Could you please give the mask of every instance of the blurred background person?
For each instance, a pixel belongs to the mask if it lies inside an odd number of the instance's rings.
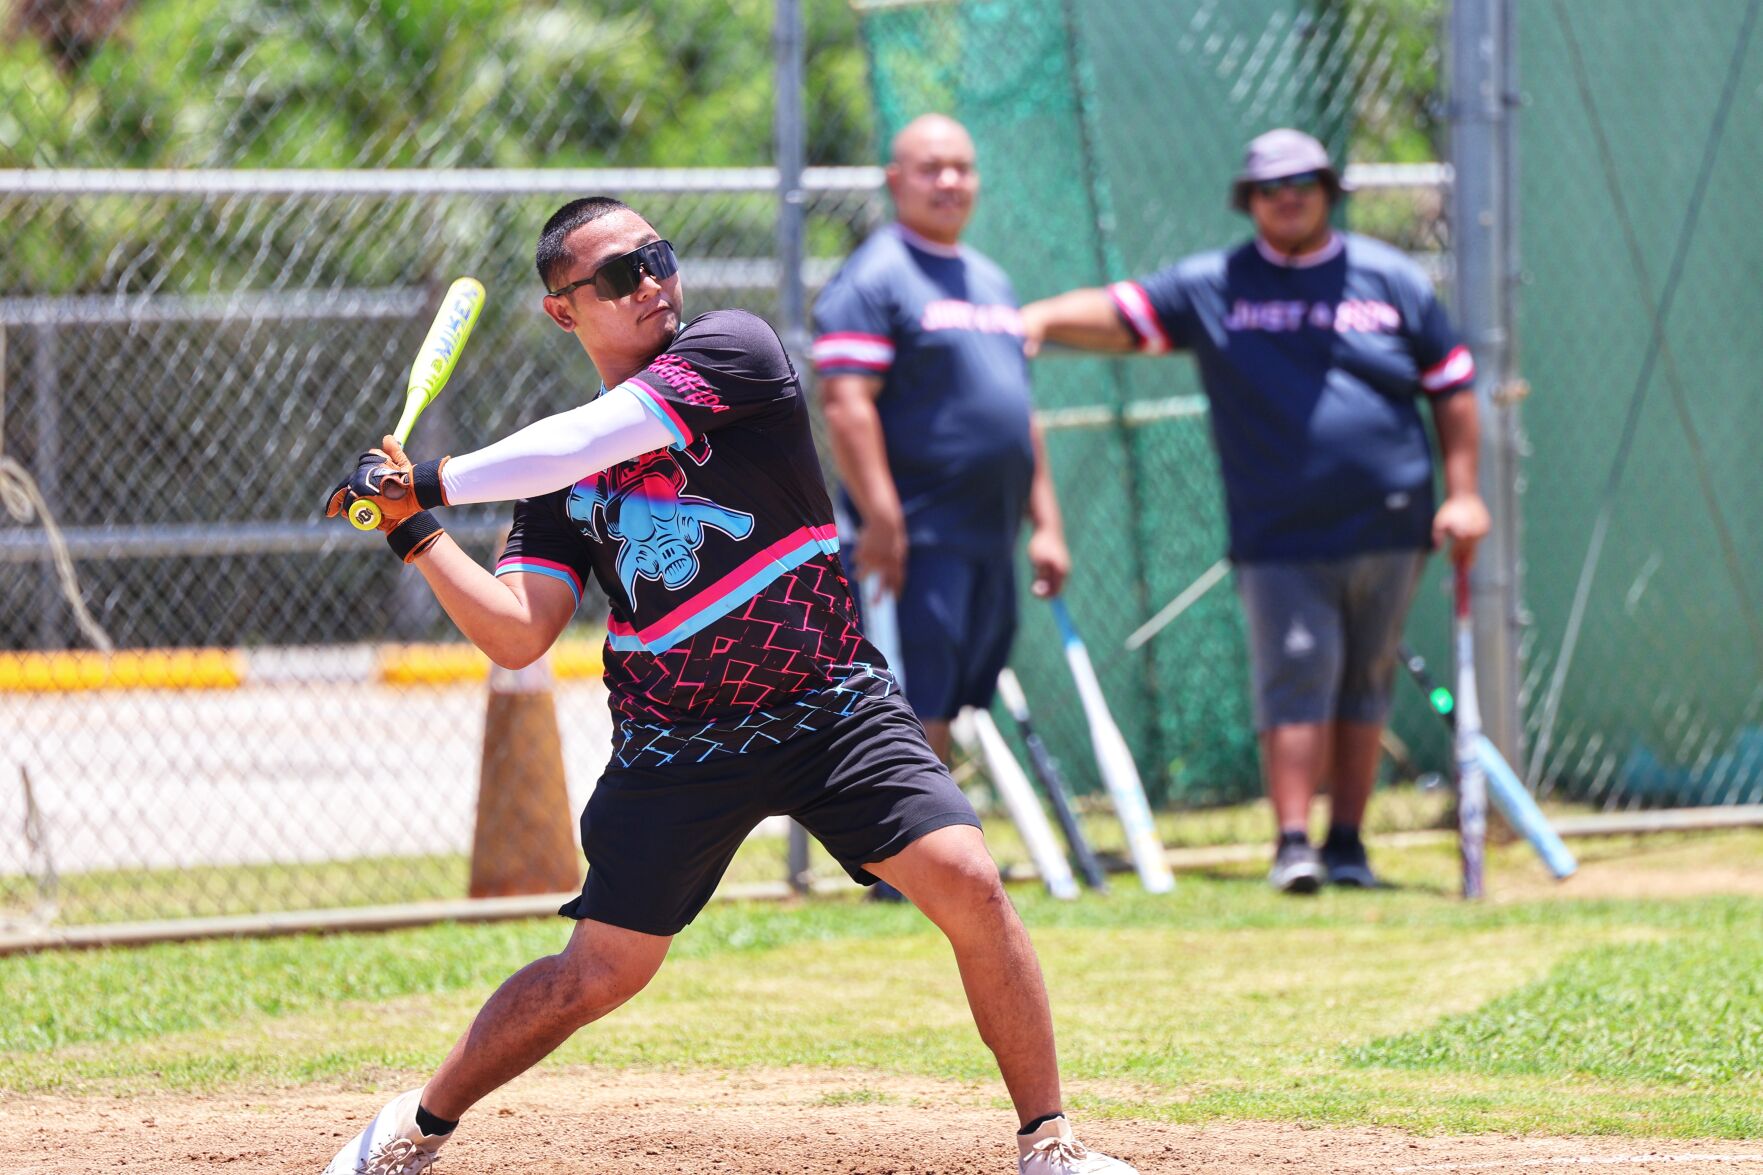
[[[1361,834],[1390,708],[1397,646],[1428,550],[1449,541],[1452,558],[1467,565],[1490,523],[1477,483],[1479,436],[1472,356],[1460,342],[1420,268],[1391,245],[1334,229],[1330,216],[1345,189],[1322,144],[1298,130],[1276,129],[1253,139],[1230,189],[1230,205],[1252,219],[1255,237],[1233,248],[1194,255],[1140,280],[1077,290],[1025,306],[1022,321],[1030,355],[1045,341],[1094,350],[1192,351],[1208,401],[1227,509],[1230,555],[1247,626],[1254,715],[1265,783],[1278,828],[1271,883],[1283,892],[1312,893],[1322,884],[1375,886]],[[1330,827],[1319,853],[1307,836],[1311,802],[1325,780],[1331,798]],[[1427,402],[1441,453],[1445,497],[1435,509],[1433,457],[1418,404]]]
[[[905,692],[937,753],[948,759],[951,721],[963,706],[988,707],[1016,629],[1015,548],[1025,516],[1031,524],[1028,549],[1035,595],[1049,598],[1062,588],[1071,563],[1043,440],[1034,421],[1017,298],[1001,268],[959,240],[973,213],[980,182],[972,139],[958,121],[931,113],[910,122],[894,139],[886,176],[898,220],[871,234],[824,289],[815,306],[814,362],[845,510],[854,523],[854,575],[896,597]]]

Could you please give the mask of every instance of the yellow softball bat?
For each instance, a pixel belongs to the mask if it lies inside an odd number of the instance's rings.
[[[438,397],[451,375],[484,305],[486,294],[483,285],[473,277],[459,277],[448,289],[410,370],[402,415],[392,434],[401,445],[405,443],[422,412]],[[382,513],[374,502],[362,500],[351,505],[347,511],[351,524],[362,531],[377,529]]]

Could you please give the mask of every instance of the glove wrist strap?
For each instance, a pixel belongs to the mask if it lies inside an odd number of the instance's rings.
[[[441,478],[441,468],[447,457],[417,463],[413,468],[412,475],[413,490],[418,504],[425,510],[447,506]]]
[[[406,563],[411,562],[425,551],[445,532],[434,516],[424,510],[412,515],[387,534],[387,541],[392,550]]]

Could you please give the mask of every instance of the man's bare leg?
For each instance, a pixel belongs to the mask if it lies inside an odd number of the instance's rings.
[[[951,723],[947,720],[929,720],[923,722],[926,738],[934,754],[946,765],[950,762],[952,744]]]
[[[980,1036],[994,1054],[1022,1125],[1063,1108],[1050,1010],[1039,965],[1027,933],[1010,902],[979,830],[962,824],[932,831],[886,861],[867,865],[868,870],[903,892],[949,938]]]
[[[422,1091],[423,1108],[443,1119],[456,1120],[477,1101],[544,1059],[580,1028],[616,1009],[644,988],[664,960],[672,938],[644,934],[589,920],[580,920],[563,952],[534,961],[507,979],[489,999]]]
[[[1329,759],[1329,725],[1321,723],[1277,725],[1259,734],[1263,775],[1279,832],[1307,832],[1311,803],[1321,784]]]
[[[1374,788],[1381,755],[1382,723],[1338,722],[1333,724],[1332,753],[1331,824],[1361,827]]]

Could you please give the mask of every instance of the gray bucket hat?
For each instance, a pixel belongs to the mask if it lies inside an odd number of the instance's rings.
[[[1240,212],[1248,212],[1250,188],[1256,183],[1311,172],[1318,173],[1332,203],[1351,187],[1343,182],[1331,163],[1326,149],[1316,138],[1295,129],[1281,128],[1266,132],[1252,140],[1245,151],[1243,166],[1233,181],[1230,194],[1230,208]]]

